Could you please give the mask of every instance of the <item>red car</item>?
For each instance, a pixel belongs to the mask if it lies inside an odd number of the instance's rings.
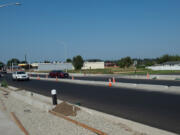
[[[49,74],[50,77],[55,78],[53,77],[64,78],[68,78],[69,76],[69,74],[64,72],[60,70],[53,70],[55,71],[51,71]]]

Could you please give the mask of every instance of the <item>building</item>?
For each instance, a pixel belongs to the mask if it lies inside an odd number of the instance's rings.
[[[38,67],[37,70],[40,71],[44,71],[59,70],[67,70],[65,69],[69,70],[73,70],[74,68],[72,64],[73,63],[38,63]]]
[[[38,64],[40,63],[33,63],[31,64],[32,68],[37,69],[38,68]]]
[[[180,61],[169,61],[171,62],[166,62],[160,65],[158,65],[146,67],[147,69],[156,70],[180,70]]]
[[[105,62],[105,67],[118,67],[116,63],[114,62]]]
[[[105,65],[104,67],[104,62],[84,62],[84,64],[82,68],[83,69],[104,69]]]

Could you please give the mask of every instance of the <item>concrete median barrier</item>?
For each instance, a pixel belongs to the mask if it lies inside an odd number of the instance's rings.
[[[173,86],[169,87],[165,85],[159,85],[143,84],[126,83],[121,83],[117,82],[114,84],[112,84],[112,87],[127,88],[131,88],[133,90],[141,90],[145,91],[158,92],[174,94],[180,94],[180,87],[178,86]],[[80,84],[85,85],[103,86],[109,86],[109,82],[99,81],[95,81],[81,80],[77,80],[63,79],[59,79],[56,81],[56,79],[52,78],[40,78],[40,80],[52,81],[68,83]],[[33,79],[37,80],[37,78],[35,77],[31,77],[31,79]]]
[[[169,88],[169,92],[170,91],[175,94],[180,94],[180,87],[174,86],[170,86]]]
[[[127,75],[111,74],[92,74],[76,73],[69,73],[70,76],[79,77],[88,77],[86,76],[93,77],[110,77],[110,78],[114,77],[119,78],[134,79],[147,79],[147,76],[145,75]],[[156,74],[152,75],[154,74],[151,75],[150,73],[149,78],[150,79],[155,80],[153,79],[160,80],[180,80],[180,75],[154,75]],[[44,73],[30,72],[26,72],[30,75],[32,74],[35,75],[47,75],[50,73]]]
[[[117,83],[113,84],[114,87],[119,87],[132,88],[136,88],[137,86],[137,84],[131,83],[119,83],[115,82]]]
[[[152,90],[164,90],[168,89],[168,86],[162,85],[156,85],[142,84],[137,84],[137,88],[147,89]]]

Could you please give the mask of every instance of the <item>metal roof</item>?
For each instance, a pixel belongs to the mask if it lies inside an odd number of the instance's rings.
[[[170,61],[163,63],[163,65],[173,65],[180,64],[180,61]]]

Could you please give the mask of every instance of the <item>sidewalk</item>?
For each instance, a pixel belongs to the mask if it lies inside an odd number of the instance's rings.
[[[13,122],[14,121],[7,117],[5,113],[0,110],[0,134],[5,135],[24,135],[20,130],[17,125]]]

